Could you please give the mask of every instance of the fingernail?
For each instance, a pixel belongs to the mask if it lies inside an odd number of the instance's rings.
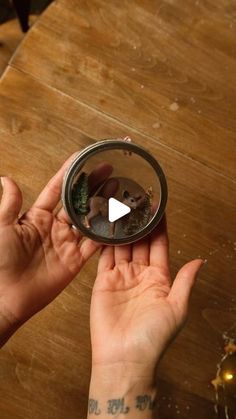
[[[208,260],[206,259],[202,259],[202,264],[200,268],[201,269],[207,264]]]
[[[3,188],[4,186],[4,177],[2,177],[0,178],[1,180],[1,184]]]

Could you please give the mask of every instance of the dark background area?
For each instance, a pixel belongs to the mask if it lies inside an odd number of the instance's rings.
[[[0,24],[5,22],[8,20],[16,18],[16,14],[14,9],[10,1],[11,0],[0,0]],[[31,10],[30,14],[39,14],[54,0],[32,0],[31,3]]]

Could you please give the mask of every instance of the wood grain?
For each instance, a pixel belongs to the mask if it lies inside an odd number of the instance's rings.
[[[231,1],[207,2],[174,1],[128,1],[119,2],[59,0],[51,5],[27,35],[0,82],[0,173],[13,176],[24,191],[24,209],[28,208],[44,185],[68,155],[100,139],[130,135],[134,142],[144,145],[158,160],[166,173],[169,187],[169,198],[167,211],[171,246],[171,268],[173,276],[184,262],[199,256],[207,260],[192,296],[188,323],[161,361],[158,373],[159,409],[161,419],[194,418],[210,419],[214,417],[214,391],[210,384],[221,356],[224,343],[222,336],[227,330],[236,339],[235,314],[235,275],[236,205],[235,158],[234,132],[235,88],[233,82],[235,72],[234,39],[234,5]],[[97,256],[54,302],[24,325],[0,352],[0,415],[2,419],[67,419],[85,418],[90,371],[89,307],[97,260]],[[168,107],[173,103],[178,103],[179,109],[174,112]]]
[[[63,92],[74,97],[122,122],[183,153],[231,177],[235,177],[235,167],[233,155],[235,123],[235,89],[234,76],[236,72],[235,55],[235,25],[233,18],[235,11],[232,1],[205,2],[179,1],[130,1],[114,2],[65,0],[52,5],[25,40],[24,48],[16,54],[13,65],[38,78],[43,82],[60,90],[63,84]],[[177,112],[170,111],[170,105],[176,102],[180,105]],[[39,50],[34,46],[39,43],[45,46]],[[207,153],[205,149],[210,149],[212,153]]]
[[[12,56],[23,39],[24,34],[21,30],[19,22],[17,19],[12,19],[0,25],[0,76],[2,75],[6,68],[12,57]],[[37,15],[29,15],[29,20],[31,27],[37,19]]]
[[[5,70],[15,50],[23,38],[23,34],[20,29],[19,23],[18,23],[17,19],[15,19],[7,22],[1,25],[0,26],[0,77]]]

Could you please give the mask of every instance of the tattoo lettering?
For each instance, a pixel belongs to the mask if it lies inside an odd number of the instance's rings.
[[[152,400],[151,396],[145,395],[141,395],[136,397],[136,409],[141,410],[139,411],[149,410],[153,410],[155,407],[155,400]]]
[[[114,399],[108,400],[108,408],[107,413],[114,415],[120,413],[126,414],[129,412],[130,408],[127,406],[125,406],[125,402],[123,397],[122,399]]]
[[[88,413],[91,414],[99,415],[101,414],[101,410],[100,410],[98,405],[98,401],[93,399],[89,399],[88,404]]]

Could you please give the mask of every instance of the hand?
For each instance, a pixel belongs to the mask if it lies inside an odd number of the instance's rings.
[[[152,377],[158,361],[172,338],[178,333],[186,318],[190,293],[195,281],[198,272],[203,263],[200,259],[193,260],[182,267],[172,284],[169,270],[168,241],[165,218],[151,235],[150,237],[131,245],[117,247],[103,246],[99,262],[97,277],[94,285],[91,306],[91,324],[92,358],[93,370],[102,369],[114,372],[120,370],[124,372],[134,370],[137,375]]]
[[[60,200],[63,177],[67,168],[75,156],[73,155],[50,181],[41,193],[29,211],[19,218],[22,202],[21,192],[16,184],[8,177],[3,178],[3,193],[0,208],[0,334],[0,347],[17,328],[30,317],[45,306],[57,296],[79,272],[85,263],[100,245],[89,239],[82,240],[82,236],[72,228],[70,222],[63,209],[56,212],[55,208]],[[104,163],[95,169],[89,177],[89,184],[92,188],[105,180],[112,173],[112,167]]]

